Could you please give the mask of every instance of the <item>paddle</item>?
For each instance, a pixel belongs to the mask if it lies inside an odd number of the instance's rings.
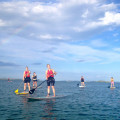
[[[28,92],[30,93],[28,94],[33,94],[36,88],[45,82],[47,80],[45,80],[35,88],[34,88]]]
[[[18,87],[16,91],[15,89],[15,93],[18,93],[18,88],[22,85],[23,81],[22,81]]]

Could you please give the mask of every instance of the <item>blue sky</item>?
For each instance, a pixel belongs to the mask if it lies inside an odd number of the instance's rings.
[[[115,81],[119,81],[120,77],[120,67],[119,69],[120,61],[120,1],[116,0],[1,0],[0,5],[0,78],[22,78],[22,76],[26,66],[27,65],[31,71],[31,73],[36,72],[39,79],[45,79],[45,72],[47,63],[51,64],[51,67],[58,73],[55,80],[80,80],[80,77],[83,75],[86,81],[99,80],[104,80],[109,81],[111,76],[114,77]]]

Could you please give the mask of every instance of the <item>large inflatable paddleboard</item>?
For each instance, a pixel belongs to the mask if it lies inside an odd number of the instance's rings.
[[[58,96],[52,97],[54,96],[50,96],[48,97],[28,97],[28,100],[45,100],[49,99],[47,100],[52,99],[56,99],[61,98],[66,96]]]
[[[19,95],[22,95],[29,94],[29,92],[22,92],[18,93],[15,94]]]

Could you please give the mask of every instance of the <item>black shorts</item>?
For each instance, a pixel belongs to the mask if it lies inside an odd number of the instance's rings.
[[[26,77],[24,80],[24,83],[30,83],[31,80],[30,77]]]
[[[47,81],[47,86],[51,86],[49,85],[54,86],[55,82],[55,79],[53,77],[49,77]]]
[[[37,82],[37,80],[33,80],[33,82]]]
[[[84,80],[81,80],[81,82],[84,82]]]

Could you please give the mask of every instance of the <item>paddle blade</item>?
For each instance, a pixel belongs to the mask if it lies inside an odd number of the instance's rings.
[[[18,93],[18,88],[16,91],[15,89],[15,93]]]
[[[35,90],[36,89],[33,89],[29,91],[29,94],[33,94]]]

